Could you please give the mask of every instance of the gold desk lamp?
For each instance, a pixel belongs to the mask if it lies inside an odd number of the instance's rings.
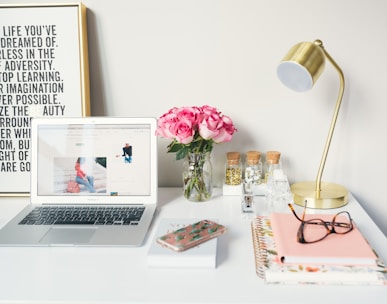
[[[338,184],[322,182],[321,179],[335,126],[343,96],[345,83],[343,74],[340,68],[324,48],[322,41],[316,40],[313,42],[302,42],[294,45],[278,66],[277,71],[278,76],[284,85],[295,91],[302,92],[311,89],[323,71],[325,64],[325,58],[327,58],[337,71],[340,79],[340,88],[333,116],[318,172],[317,177],[315,182],[302,182],[291,185],[291,190],[295,204],[302,206],[306,203],[309,208],[325,209],[343,207],[348,201],[348,192],[346,188]]]

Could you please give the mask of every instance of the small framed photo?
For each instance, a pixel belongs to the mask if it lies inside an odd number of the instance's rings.
[[[0,5],[0,196],[28,196],[30,191],[30,144],[31,139],[30,128],[31,120],[35,117],[78,117],[90,115],[90,103],[86,8],[82,3],[73,4],[18,4]]]

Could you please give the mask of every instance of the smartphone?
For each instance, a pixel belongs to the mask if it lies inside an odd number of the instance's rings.
[[[174,231],[157,238],[157,243],[163,246],[178,252],[183,251],[196,246],[202,243],[218,236],[226,232],[226,227],[215,222],[210,220],[202,220],[189,225],[185,226]]]

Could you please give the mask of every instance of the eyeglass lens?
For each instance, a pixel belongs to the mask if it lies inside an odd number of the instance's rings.
[[[306,221],[304,221],[300,228],[303,230],[298,233],[302,233],[304,242],[310,243],[318,241],[324,238],[331,233],[343,234],[347,233],[352,230],[352,225],[350,215],[346,212],[342,212],[337,214],[331,222],[325,222],[320,219],[313,219]]]

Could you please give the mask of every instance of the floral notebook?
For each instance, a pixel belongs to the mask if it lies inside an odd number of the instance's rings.
[[[288,264],[280,263],[278,254],[276,248],[271,222],[268,217],[260,216],[253,220],[251,225],[254,250],[254,255],[257,275],[266,281],[266,283],[275,284],[310,284],[333,285],[387,285],[385,274],[385,265],[379,260],[376,266],[348,266],[344,265]]]

